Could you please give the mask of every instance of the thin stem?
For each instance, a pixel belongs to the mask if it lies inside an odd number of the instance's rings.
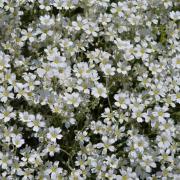
[[[67,151],[61,148],[60,149],[60,150],[67,154],[69,157],[72,157]]]
[[[72,156],[65,150],[61,148],[61,152],[62,151],[67,154],[70,158],[71,159],[68,159],[67,163],[68,167],[72,172],[73,168],[70,166],[69,161],[70,160],[72,159]]]

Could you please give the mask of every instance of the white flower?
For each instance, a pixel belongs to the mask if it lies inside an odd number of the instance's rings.
[[[121,176],[119,175],[117,176],[117,180],[127,180],[125,179],[130,180],[138,180],[138,178],[135,172],[133,172],[131,167],[126,168],[128,169],[122,169],[120,170]]]
[[[28,157],[28,162],[32,164],[36,167],[39,167],[37,166],[42,165],[43,162],[39,153],[35,151],[33,151],[30,155],[29,159]]]
[[[52,163],[51,166],[50,166],[45,170],[45,174],[47,175],[51,175],[50,176],[52,180],[57,180],[58,175],[62,173],[62,168],[58,167],[59,163],[58,161],[55,161],[53,165]]]
[[[129,105],[131,110],[134,112],[138,111],[142,112],[144,110],[145,106],[145,102],[143,102],[141,94],[140,96],[136,98],[134,97],[132,97],[130,98],[132,103]]]
[[[92,95],[96,97],[97,98],[101,97],[100,96],[104,98],[108,97],[107,96],[107,91],[105,87],[104,87],[102,83],[97,83],[95,88],[94,86],[92,89]]]
[[[115,73],[115,68],[110,65],[112,64],[104,64],[106,65],[101,65],[102,73],[103,71],[105,75],[108,76],[113,76]]]
[[[45,74],[46,72],[47,71],[41,68],[38,68],[37,71],[38,76],[42,78]]]
[[[97,24],[92,22],[90,22],[89,21],[88,26],[87,25],[85,31],[88,35],[92,35],[91,34],[95,37],[97,37],[98,34],[97,33],[99,30],[99,28]]]
[[[14,87],[14,91],[17,93],[16,98],[18,98],[18,99],[24,96],[24,98],[27,94],[27,90],[26,89],[27,85],[20,83],[16,83],[16,86]]]
[[[61,129],[59,128],[50,127],[48,130],[47,137],[47,138],[53,142],[56,142],[56,140],[60,140],[62,137],[63,136],[59,133],[61,133]]]
[[[171,98],[173,98],[175,102],[180,103],[180,92],[175,93],[177,94],[173,94],[173,97]]]
[[[103,136],[102,139],[103,143],[99,143],[95,146],[100,149],[100,148],[104,148],[103,149],[102,153],[105,154],[107,154],[107,150],[112,151],[110,152],[114,152],[115,151],[115,147],[111,144],[115,143],[116,140],[111,138],[106,137],[108,136]]]
[[[30,40],[28,41],[32,42],[36,39],[33,37],[37,34],[34,33],[32,28],[28,28],[27,30],[24,29],[21,31],[22,35],[22,39],[21,37],[22,41]]]
[[[51,143],[47,145],[46,149],[44,149],[43,153],[49,153],[49,154],[51,157],[55,155],[53,154],[60,152],[60,146],[58,144],[54,143]]]
[[[151,80],[148,76],[147,74],[143,74],[143,75],[138,76],[137,80],[141,82],[143,88],[145,86],[146,87],[150,87],[151,85]]]
[[[111,14],[100,14],[99,18],[99,22],[101,22],[103,26],[107,26],[108,23],[111,22],[112,16]]]
[[[112,8],[111,11],[114,15],[115,14],[117,13],[119,17],[123,17],[124,15],[123,9],[124,10],[127,8],[125,4],[126,3],[118,2],[118,4],[113,3],[111,4]]]
[[[50,56],[48,56],[48,60],[52,62],[51,63],[50,65],[55,68],[65,68],[67,66],[65,62],[66,58],[61,56],[58,54],[54,54]]]
[[[152,114],[158,119],[160,123],[165,123],[166,122],[166,118],[169,118],[170,116],[171,115],[167,112],[168,110],[169,109],[165,106],[163,107],[157,106],[156,105],[155,110]]]
[[[67,104],[72,105],[75,107],[78,107],[82,100],[81,99],[79,93],[77,93],[73,92],[72,94],[66,93],[64,98],[65,100],[66,102],[67,100]]]
[[[12,92],[12,88],[14,87],[10,86],[6,87],[8,88],[4,88],[2,85],[0,88],[0,98],[1,102],[5,102],[3,103],[7,102],[8,98],[14,98],[14,94]]]
[[[148,145],[147,139],[142,136],[139,135],[137,136],[132,137],[133,141],[133,145],[135,150],[139,152],[143,153],[146,148],[148,148],[149,144]]]
[[[170,133],[168,132],[162,132],[164,133],[160,133],[162,134],[158,136],[157,137],[156,139],[158,143],[158,147],[164,149],[170,148],[168,147],[170,146],[172,142],[172,138]]]
[[[19,135],[15,135],[12,137],[12,141],[14,145],[18,148],[20,148],[25,142],[23,138],[22,139],[22,135],[18,134]]]
[[[1,51],[0,52],[0,70],[4,70],[5,68],[9,68],[10,66],[10,56],[5,54]]]
[[[170,12],[170,15],[169,15],[171,19],[175,20],[179,20],[180,18],[180,11],[174,11]]]
[[[33,121],[35,118],[36,117],[32,114],[27,113],[29,112],[21,112],[20,111],[19,116],[20,121],[25,122]]]
[[[45,123],[42,119],[42,116],[39,114],[37,114],[36,117],[31,120],[28,121],[27,126],[31,128],[33,128],[34,131],[37,132],[41,129],[39,128],[41,128],[45,127]]]
[[[128,62],[119,62],[117,63],[118,69],[117,67],[117,72],[123,74],[123,75],[127,75],[129,73],[127,72],[131,70],[131,66],[126,63]]]
[[[81,175],[81,170],[73,170],[70,175],[69,178],[69,180],[73,180],[76,179],[80,180],[84,180],[84,179]]]
[[[148,44],[145,42],[144,42],[140,45],[139,43],[135,48],[135,57],[138,59],[142,58],[142,60],[147,60],[149,56],[149,52],[150,53],[153,51],[149,48],[147,48]]]
[[[117,107],[121,107],[123,109],[127,109],[129,104],[130,104],[130,102],[129,95],[126,93],[119,93],[114,95],[114,99],[116,100],[115,104]]]
[[[5,122],[11,121],[9,120],[15,118],[16,115],[14,111],[13,113],[13,108],[10,106],[9,106],[5,109],[6,108],[1,108],[0,111],[0,119],[4,121]]]
[[[156,100],[160,100],[160,98],[165,96],[166,89],[164,85],[163,87],[163,84],[160,84],[160,83],[156,85],[152,84],[151,84],[150,88],[152,89],[149,91],[149,93],[152,97],[152,94],[154,96]]]
[[[176,68],[180,69],[180,55],[175,56],[172,60],[172,64],[174,68]]]
[[[109,108],[105,108],[104,111],[105,112],[100,115],[104,118],[104,122],[109,123],[111,123],[111,121],[115,121],[116,118],[114,117],[118,117],[119,114],[115,111],[111,112]]]
[[[132,25],[140,24],[141,22],[142,17],[139,15],[137,15],[131,14],[129,18],[127,19],[130,23]]]
[[[145,167],[145,171],[149,173],[153,170],[151,169],[156,167],[156,165],[153,160],[153,157],[149,155],[143,155],[142,158],[142,162],[141,160],[140,164],[144,169]]]
[[[130,48],[128,47],[131,47],[130,41],[126,41],[121,39],[122,38],[116,38],[116,40],[114,42],[117,46],[119,50],[124,50],[124,51],[128,49]]]
[[[34,178],[33,177],[33,169],[29,168],[25,168],[25,170],[24,168],[20,175],[23,176],[22,179],[22,180],[26,180]]]
[[[74,71],[76,76],[79,78],[80,77],[85,78],[89,78],[91,74],[90,67],[89,69],[88,63],[84,62],[81,62],[79,63],[74,66],[73,71]]]
[[[34,90],[35,88],[35,86],[40,85],[40,81],[35,79],[38,77],[35,77],[37,76],[31,73],[26,74],[26,72],[23,76],[24,80],[28,83],[25,83],[24,86],[27,86],[30,90]]]
[[[12,164],[12,160],[9,156],[8,153],[4,154],[1,152],[0,153],[0,165],[2,169],[7,169],[9,165],[10,166]]]
[[[77,17],[77,21],[73,21],[72,24],[72,25],[74,28],[74,29],[78,31],[82,29],[84,30],[88,28],[88,23],[87,19],[83,19],[79,14]]]
[[[54,22],[55,24],[53,17],[52,19],[49,15],[45,15],[40,17],[40,21],[43,26],[50,26],[54,25]]]
[[[79,133],[76,135],[76,140],[80,142],[80,144],[84,144],[84,143],[89,141],[90,138],[86,135],[89,134],[85,131],[81,132],[77,132]]]
[[[132,118],[135,118],[137,121],[138,122],[140,123],[144,121],[143,114],[141,111],[136,111],[132,113]]]
[[[23,162],[20,161],[19,158],[15,157],[13,162],[12,163],[11,167],[12,169],[11,170],[13,174],[21,175],[22,173]]]
[[[162,71],[162,67],[161,69],[160,64],[154,63],[150,63],[149,67],[148,67],[152,74],[155,75],[158,73],[160,73]]]

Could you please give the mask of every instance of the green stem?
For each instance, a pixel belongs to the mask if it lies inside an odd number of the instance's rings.
[[[72,156],[65,150],[61,148],[59,149],[64,152],[66,154],[71,158]]]

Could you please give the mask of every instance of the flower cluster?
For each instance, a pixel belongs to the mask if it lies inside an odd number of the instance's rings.
[[[27,180],[39,179],[66,180],[132,180],[145,179],[149,180],[160,179],[180,179],[179,170],[178,142],[180,126],[177,121],[180,116],[179,106],[180,100],[180,81],[179,28],[180,12],[178,8],[180,4],[177,0],[12,0],[0,0],[0,7],[0,139],[0,179],[14,180],[18,179]]]

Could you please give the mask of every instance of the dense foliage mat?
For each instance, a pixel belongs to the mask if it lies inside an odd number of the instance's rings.
[[[145,179],[150,180],[161,179],[165,180],[180,179],[179,170],[179,158],[178,154],[180,106],[180,58],[179,27],[180,13],[178,0],[0,0],[0,139],[0,179],[14,180],[18,179],[29,180],[64,180],[132,180]]]

